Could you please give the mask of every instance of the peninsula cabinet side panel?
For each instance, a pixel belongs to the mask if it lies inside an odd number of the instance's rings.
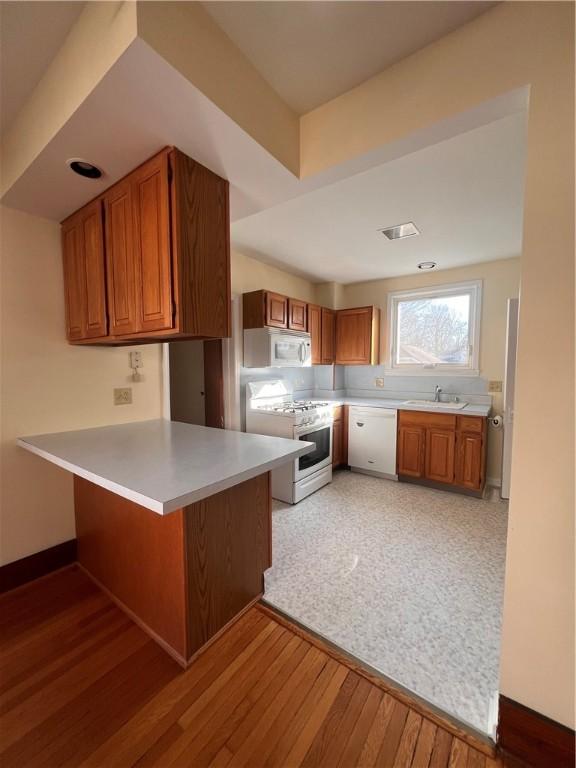
[[[185,508],[187,550],[190,657],[263,594],[264,571],[271,565],[271,551],[270,486],[269,473],[265,473]]]
[[[75,475],[74,487],[78,556],[78,561],[85,571],[145,630],[182,664],[187,660],[187,639],[184,528],[184,510],[178,510],[164,517]]]

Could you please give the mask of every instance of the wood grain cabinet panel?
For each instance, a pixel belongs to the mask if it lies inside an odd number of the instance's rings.
[[[98,200],[84,208],[85,215],[83,219],[83,233],[84,259],[86,275],[86,338],[97,338],[105,336],[107,332],[107,313],[106,296],[104,236],[102,216],[102,202]]]
[[[64,227],[62,234],[66,311],[67,336],[69,340],[76,340],[85,338],[85,315],[86,311],[85,304],[86,298],[84,269],[81,242],[81,227],[77,224],[71,224]]]
[[[481,434],[467,433],[460,432],[457,434],[456,447],[455,482],[460,486],[474,490],[481,490],[483,483],[483,459],[482,455],[483,451],[483,439]]]
[[[288,326],[288,298],[279,294],[270,292],[266,292],[266,309],[265,324],[268,326],[286,329]]]
[[[105,337],[107,332],[104,237],[101,200],[96,200],[85,207],[64,222],[62,228],[62,243],[66,312],[67,336],[70,341],[77,341]]]
[[[290,298],[288,300],[288,329],[307,332],[308,328],[307,313],[307,306],[306,302]]]
[[[193,654],[236,616],[243,609],[264,592],[263,573],[271,565],[271,523],[270,476],[266,473],[185,508],[187,536],[188,598],[190,610],[189,621],[189,657]]]
[[[343,463],[342,450],[342,445],[343,425],[341,420],[333,423],[332,449],[332,465],[334,468],[339,466]]]
[[[334,407],[333,412],[332,458],[332,464],[333,468],[348,465],[348,406],[344,405]]]
[[[106,219],[106,245],[109,313],[110,317],[110,333],[114,336],[136,333],[138,329],[138,323],[136,303],[136,263],[134,249],[134,228],[133,219],[132,186],[128,178],[113,186],[104,196]]]
[[[311,365],[321,364],[322,360],[322,348],[321,317],[322,309],[319,305],[309,304],[307,312],[308,314],[308,329],[311,339]]]
[[[272,565],[271,514],[271,484],[268,472],[166,515],[159,515],[86,480],[74,476],[74,492],[78,555],[79,564],[134,620],[184,666],[208,642],[262,595],[264,586],[264,572]]]
[[[486,444],[486,417],[468,416],[415,411],[398,411],[398,445],[397,452],[398,474],[407,478],[418,478],[449,487],[458,487],[478,494],[482,492],[485,480]],[[419,463],[415,462],[418,454],[421,458]]]
[[[321,315],[321,348],[322,352],[321,359],[322,364],[332,364],[335,362],[336,320],[336,311],[326,308],[322,308]]]
[[[182,338],[222,338],[230,335],[231,322],[230,308],[229,183],[174,148],[166,148],[110,188],[99,198],[63,223],[64,272],[70,325],[69,339],[76,343],[94,340],[98,343],[141,343]],[[70,230],[72,218],[85,215],[92,205],[104,206],[104,236],[98,234],[98,217],[93,210],[86,222],[86,248]],[[78,293],[80,279],[75,269],[79,264],[88,274],[88,288],[85,296]],[[99,244],[103,243],[101,272],[96,280]],[[82,252],[83,263],[69,254]],[[79,316],[84,319],[85,332],[80,331]]]
[[[336,311],[336,342],[335,363],[346,365],[374,365],[378,363],[379,357],[379,334],[380,312],[374,307],[363,307]]]
[[[421,478],[424,474],[425,440],[425,429],[417,426],[400,426],[398,432],[397,457],[397,471],[399,475],[405,475],[410,477]]]
[[[134,229],[134,252],[137,276],[138,331],[154,331],[172,328],[173,322],[172,287],[170,240],[170,225],[168,175],[168,156],[164,152],[138,168],[131,176]]]
[[[425,475],[427,479],[444,483],[452,483],[454,478],[455,436],[455,432],[449,429],[429,428],[426,432],[426,446]]]

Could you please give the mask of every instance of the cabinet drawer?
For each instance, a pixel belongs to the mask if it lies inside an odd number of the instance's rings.
[[[434,427],[445,429],[456,429],[456,417],[455,415],[415,411],[408,411],[400,410],[398,414],[400,426],[411,426]]]
[[[484,418],[476,416],[457,416],[457,427],[458,431],[478,434],[482,434],[484,427]]]
[[[336,422],[341,421],[343,418],[343,406],[334,406],[333,409],[333,421]]]

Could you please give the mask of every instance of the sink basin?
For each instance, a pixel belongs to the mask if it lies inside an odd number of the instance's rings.
[[[438,402],[431,400],[410,400],[405,402],[402,404],[409,406],[416,406],[425,409],[441,409],[459,410],[464,408],[469,403],[465,402]]]

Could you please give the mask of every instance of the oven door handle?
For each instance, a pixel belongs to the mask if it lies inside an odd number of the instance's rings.
[[[294,436],[300,439],[306,435],[328,428],[329,430],[332,426],[332,422],[315,425],[304,425],[294,428]]]

